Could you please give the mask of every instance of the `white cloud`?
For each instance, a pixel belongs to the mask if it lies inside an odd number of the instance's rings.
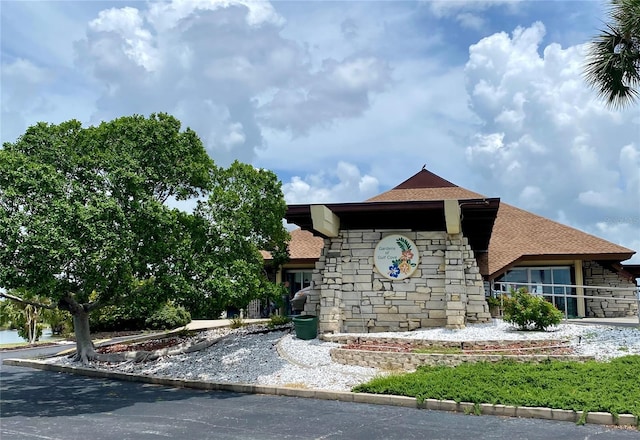
[[[116,34],[120,36],[120,43],[119,47],[109,44],[116,42],[109,39],[101,39],[94,45],[98,50],[93,53],[96,58],[105,57],[105,62],[115,62],[115,58],[109,58],[113,52],[117,53],[121,51],[130,59],[138,65],[143,67],[148,71],[153,71],[158,68],[159,56],[154,46],[151,32],[144,28],[144,21],[137,8],[125,7],[120,9],[114,8],[101,11],[98,17],[89,23],[89,30],[98,34]]]
[[[519,202],[518,206],[525,209],[532,210],[536,210],[541,208],[545,206],[546,202],[546,197],[541,188],[534,186],[525,186],[522,190],[519,196]]]
[[[429,10],[438,18],[449,17],[454,18],[462,27],[475,30],[482,30],[486,24],[486,20],[482,17],[485,12],[493,8],[500,7],[506,8],[509,11],[513,12],[517,11],[519,0],[462,0],[450,1],[452,0],[436,1],[430,0],[425,3],[429,6]]]
[[[267,2],[220,1],[184,2],[177,1],[152,3],[138,9],[128,6],[101,11],[89,24],[86,37],[76,45],[79,66],[91,74],[102,91],[97,112],[92,115],[91,123],[127,114],[165,111],[174,114],[199,133],[212,157],[223,165],[235,159],[252,162],[256,151],[265,147],[264,130],[275,129],[299,136],[308,134],[314,127],[325,127],[337,120],[361,116],[371,105],[371,96],[384,90],[390,79],[390,70],[386,63],[374,56],[348,56],[343,59],[324,58],[318,70],[309,61],[308,46],[283,36],[284,19]]]
[[[13,62],[1,64],[0,81],[2,85],[1,102],[1,117],[3,136],[8,141],[14,142],[20,134],[17,127],[22,127],[31,115],[44,113],[55,104],[43,93],[43,89],[51,82],[50,73],[47,69],[38,66],[29,60],[19,58]]]
[[[486,178],[482,186],[506,201],[551,218],[562,212],[562,221],[619,243],[629,243],[630,237],[622,237],[622,231],[640,237],[640,222],[627,222],[625,228],[596,226],[605,218],[640,218],[640,155],[636,145],[639,126],[634,109],[618,112],[608,110],[597,100],[582,78],[583,46],[562,47],[554,43],[541,47],[546,30],[542,23],[537,22],[526,28],[516,28],[512,34],[498,33],[485,38],[470,47],[469,60],[465,68],[467,88],[471,107],[483,123],[481,132],[472,138],[467,147],[468,165]]]
[[[245,19],[247,24],[251,26],[258,26],[265,24],[281,25],[285,23],[285,19],[277,13],[269,2],[263,1],[221,0],[199,0],[197,1],[167,1],[155,2],[151,4],[148,15],[150,21],[159,31],[163,31],[171,29],[180,21],[189,19],[200,11],[211,11],[232,6],[240,6],[246,8],[248,12]]]
[[[235,159],[277,171],[287,186],[287,200],[298,203],[363,200],[402,182],[426,164],[428,169],[453,182],[634,248],[632,237],[640,236],[640,167],[637,111],[612,112],[605,108],[581,79],[585,47],[561,45],[562,41],[584,41],[592,31],[587,17],[597,8],[569,1],[552,20],[548,15],[551,8],[543,2],[469,1],[422,2],[421,7],[405,2],[311,2],[199,1],[122,2],[52,2],[35,7],[31,2],[10,2],[3,6],[4,31],[2,43],[2,137],[10,142],[38,119],[56,123],[76,117],[89,124],[133,113],[170,112],[200,135],[212,157],[222,166]],[[469,39],[489,28],[504,30],[475,42]],[[11,23],[38,23],[26,31]]]
[[[472,13],[465,12],[457,15],[456,19],[463,27],[476,30],[480,30],[484,28],[485,24],[485,20],[480,16]]]
[[[291,204],[306,203],[330,203],[352,201],[362,201],[378,193],[378,180],[370,175],[363,175],[357,166],[340,160],[336,166],[335,170],[329,173],[323,173],[308,175],[303,178],[294,175],[289,182],[284,183],[283,190],[287,202]]]

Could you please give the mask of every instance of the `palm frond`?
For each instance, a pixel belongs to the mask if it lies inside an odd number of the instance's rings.
[[[612,0],[612,6],[610,14],[612,21],[591,43],[588,48],[588,54],[584,68],[586,81],[596,90],[598,94],[611,108],[623,108],[631,105],[640,98],[640,0]]]

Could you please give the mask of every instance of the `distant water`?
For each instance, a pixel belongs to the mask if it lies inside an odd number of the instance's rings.
[[[26,342],[27,341],[19,336],[17,330],[0,330],[0,344],[6,344]],[[41,338],[40,336],[40,341],[51,339],[52,335],[50,329],[44,329]]]

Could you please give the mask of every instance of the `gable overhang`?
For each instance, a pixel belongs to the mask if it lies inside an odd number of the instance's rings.
[[[640,278],[640,264],[622,264],[622,268],[637,278]]]
[[[519,266],[530,264],[533,265],[540,264],[546,261],[566,261],[572,263],[577,260],[586,261],[595,261],[601,263],[605,263],[609,265],[617,264],[622,269],[620,262],[631,258],[635,252],[629,253],[588,253],[560,254],[549,254],[527,255],[523,255],[518,258],[509,264],[495,271],[486,277],[491,280],[497,278],[509,270]]]
[[[458,200],[454,202],[445,200],[427,201],[377,202],[343,203],[316,205],[307,204],[301,205],[289,205],[285,217],[286,221],[325,238],[334,236],[336,223],[341,230],[365,229],[407,229],[417,231],[455,231],[456,219],[464,236],[468,238],[471,248],[478,252],[486,252],[500,202],[500,198],[489,198],[487,199],[472,199]],[[319,222],[318,218],[329,219],[328,223]]]

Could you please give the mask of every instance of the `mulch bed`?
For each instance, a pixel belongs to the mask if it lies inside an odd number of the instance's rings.
[[[135,351],[153,351],[175,346],[187,342],[192,339],[191,337],[179,336],[173,336],[171,337],[147,340],[135,343],[117,343],[97,348],[96,351],[102,354]]]
[[[560,344],[556,341],[533,343],[527,342],[522,342],[504,343],[493,345],[485,345],[481,348],[464,348],[464,343],[461,344],[461,354],[477,354],[518,355],[532,355],[536,354],[553,355],[566,355],[575,353],[571,347],[565,344]],[[393,342],[371,341],[365,341],[363,342],[343,345],[342,348],[347,349],[386,352],[415,352],[421,349],[425,349],[429,353],[438,354],[439,351],[446,354],[452,354],[451,347],[435,347],[431,345],[420,346],[419,344],[408,342]]]

